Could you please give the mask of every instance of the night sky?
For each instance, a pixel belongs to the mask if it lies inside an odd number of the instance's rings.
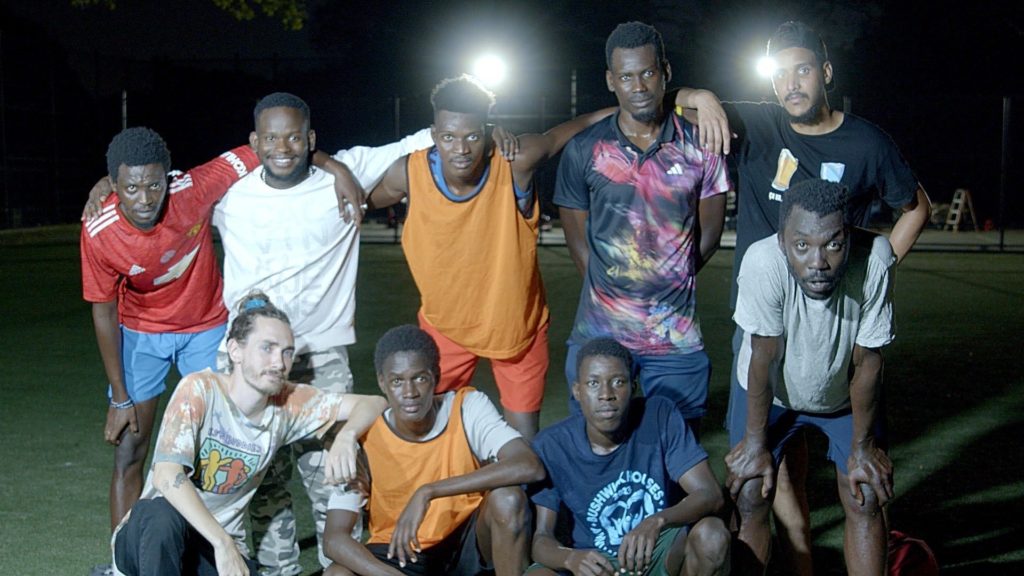
[[[251,107],[259,97],[275,89],[295,92],[310,102],[321,148],[332,149],[357,144],[381,144],[430,123],[428,93],[439,79],[464,72],[474,56],[489,49],[503,54],[511,63],[511,79],[497,91],[503,122],[517,131],[535,131],[563,119],[569,110],[570,75],[577,70],[580,112],[615,103],[604,85],[604,39],[617,22],[638,19],[654,25],[663,33],[674,73],[672,84],[711,88],[723,99],[759,100],[770,96],[768,82],[755,77],[753,64],[776,25],[788,19],[801,19],[816,27],[826,40],[838,81],[829,101],[839,109],[847,97],[853,111],[889,131],[934,199],[947,202],[955,187],[971,187],[983,219],[997,214],[1003,96],[1023,96],[1024,2],[705,1],[590,2],[576,1],[374,2],[308,1],[308,21],[301,31],[289,31],[276,19],[262,15],[244,23],[216,8],[211,0],[120,0],[113,12],[103,6],[78,9],[68,0],[1,0],[0,39],[5,103],[5,208],[25,206],[17,217],[22,224],[67,221],[92,181],[102,173],[105,145],[121,126],[121,90],[128,92],[128,124],[155,127],[169,142],[177,168],[186,168],[243,141],[252,127]],[[1024,210],[1012,191],[1021,180],[1020,171],[1013,171],[1009,218],[1021,224]],[[1024,145],[1024,123],[1011,124],[1012,151]],[[34,207],[43,173],[50,207]],[[1024,97],[1012,102],[1015,120],[1024,115]],[[400,99],[399,126],[395,126],[395,96]],[[31,181],[35,192],[21,190]]]

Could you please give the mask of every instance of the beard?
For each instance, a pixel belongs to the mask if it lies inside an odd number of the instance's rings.
[[[816,125],[822,122],[821,112],[824,102],[818,101],[810,106],[804,113],[797,115],[789,114],[789,119],[790,123],[806,125]]]
[[[309,161],[307,159],[297,163],[291,171],[283,174],[277,174],[273,171],[265,164],[263,168],[263,175],[264,181],[271,185],[272,187],[286,189],[297,185],[306,179],[311,173]]]
[[[637,112],[631,112],[630,114],[632,118],[638,122],[645,123],[652,123],[658,120],[660,115],[659,110],[645,110]]]
[[[258,371],[242,366],[242,372],[243,378],[257,391],[268,396],[274,396],[282,390],[287,380],[287,373],[283,371],[273,370],[268,370]]]

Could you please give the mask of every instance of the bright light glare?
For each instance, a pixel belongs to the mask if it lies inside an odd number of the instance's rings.
[[[507,65],[503,59],[494,54],[486,54],[481,56],[473,63],[472,74],[482,82],[486,87],[491,88],[496,87],[504,81],[507,74]]]
[[[764,56],[759,59],[756,66],[757,73],[764,78],[771,78],[773,75],[777,67],[775,60],[769,56]]]

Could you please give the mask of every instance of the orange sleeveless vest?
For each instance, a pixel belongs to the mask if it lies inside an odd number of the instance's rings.
[[[439,436],[424,442],[409,442],[398,437],[390,428],[382,414],[368,431],[362,444],[370,470],[369,524],[370,536],[368,544],[389,543],[399,517],[415,490],[425,484],[471,472],[478,469],[479,465],[467,441],[462,418],[462,405],[465,394],[476,389],[468,386],[456,391],[447,426]],[[483,493],[470,493],[433,500],[417,532],[418,541],[424,549],[436,545],[466,521],[482,502]]]
[[[497,153],[491,156],[489,172],[478,193],[461,201],[450,199],[437,187],[430,170],[427,149],[410,154],[407,165],[409,209],[402,236],[402,245],[413,276],[421,295],[421,311],[428,322],[444,335],[478,356],[501,359],[514,357],[530,345],[539,329],[549,317],[537,260],[539,203],[535,198],[531,218],[525,218],[517,207],[510,163]]]

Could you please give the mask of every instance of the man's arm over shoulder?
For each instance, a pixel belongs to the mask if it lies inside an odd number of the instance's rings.
[[[560,124],[541,134],[527,134],[519,136],[519,152],[512,163],[513,174],[517,185],[524,189],[530,185],[534,171],[545,161],[559,153],[568,142],[581,131],[606,118],[615,112],[616,108],[610,107],[582,115]]]
[[[360,146],[340,150],[332,156],[337,160],[347,165],[362,187],[367,190],[372,190],[380,180],[391,165],[400,158],[413,152],[433,146],[430,128],[424,128],[395,142],[376,147]]]
[[[212,205],[226,194],[232,185],[247,175],[261,164],[257,155],[249,145],[243,145],[228,151],[214,159],[189,170],[184,174],[172,178],[167,194],[175,194],[192,189],[196,195],[196,200],[206,204]]]
[[[409,156],[406,155],[393,162],[384,175],[382,179],[369,194],[368,201],[370,209],[375,209],[387,207],[396,204],[408,195],[408,171],[407,167]]]
[[[700,146],[713,154],[730,154],[732,131],[730,127],[730,119],[718,97],[712,91],[682,87],[675,92],[674,104],[679,109],[689,109],[696,110],[696,121],[699,131]]]
[[[893,227],[889,239],[897,257],[897,262],[902,262],[914,245],[930,218],[932,207],[931,201],[923,187],[917,186],[914,200],[902,207],[902,213]]]
[[[874,182],[883,201],[894,210],[900,210],[900,215],[890,234],[890,240],[898,261],[902,261],[912,248],[920,234],[930,219],[932,206],[930,199],[892,138],[881,128],[857,117],[857,126],[862,126],[869,132],[872,143],[871,148],[876,156],[874,162],[875,167]]]

